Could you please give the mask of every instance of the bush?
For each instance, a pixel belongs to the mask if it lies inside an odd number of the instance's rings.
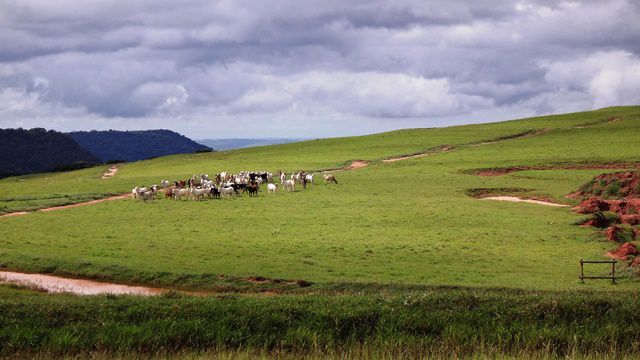
[[[610,225],[620,223],[620,216],[616,213],[608,211],[604,212],[598,212],[594,213],[592,219],[596,220],[595,221],[595,226],[603,228],[609,227]]]
[[[593,215],[588,215],[590,216],[584,216],[572,222],[571,225],[582,225],[586,223],[594,218]]]
[[[620,183],[617,181],[615,181],[611,183],[611,185],[606,189],[605,194],[605,196],[610,197],[614,197],[618,196],[620,189]]]
[[[622,224],[618,225],[614,225],[615,229],[611,231],[610,239],[609,240],[618,242],[619,243],[625,243],[633,241],[635,238],[635,233],[633,227],[627,224]]]

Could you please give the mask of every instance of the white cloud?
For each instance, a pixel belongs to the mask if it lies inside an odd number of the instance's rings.
[[[589,96],[594,108],[616,105],[627,105],[640,103],[640,58],[626,51],[613,51],[609,52],[599,52],[577,59],[561,61],[554,61],[542,65],[547,69],[546,80],[553,85],[564,91],[577,91]]]

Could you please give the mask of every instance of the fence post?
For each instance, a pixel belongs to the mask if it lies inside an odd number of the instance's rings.
[[[615,286],[616,283],[615,268],[615,266],[617,261],[614,259],[612,263],[612,282]]]
[[[580,275],[581,283],[584,284],[584,265],[582,257],[580,260]]]

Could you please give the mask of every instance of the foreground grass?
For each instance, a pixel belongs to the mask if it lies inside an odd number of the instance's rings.
[[[91,352],[153,354],[224,350],[231,354],[235,352],[268,355],[305,354],[320,357],[332,354],[374,357],[386,354],[409,358],[436,356],[508,355],[541,354],[557,356],[584,356],[598,354],[609,357],[640,355],[640,326],[633,315],[640,311],[640,295],[636,292],[619,293],[593,292],[540,292],[501,290],[479,290],[438,288],[378,290],[359,287],[357,291],[335,293],[311,292],[270,297],[230,295],[216,297],[196,298],[171,295],[152,299],[113,296],[81,297],[66,295],[49,295],[6,287],[0,287],[0,353],[7,355],[25,353],[42,353],[57,356]]]

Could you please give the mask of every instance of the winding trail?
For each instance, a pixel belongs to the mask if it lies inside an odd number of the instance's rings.
[[[481,198],[480,200],[493,200],[497,201],[518,202],[522,202],[540,205],[556,207],[569,207],[570,205],[561,204],[544,201],[539,200],[527,199],[522,199],[517,197],[511,196],[494,196],[490,197]]]
[[[613,117],[605,120],[597,121],[589,123],[585,123],[576,125],[572,128],[579,129],[586,128],[599,125],[611,123],[615,122],[621,119],[619,118],[621,117]]]
[[[366,160],[354,160],[348,165],[337,168],[325,169],[319,170],[316,172],[325,173],[336,172],[340,171],[353,170],[363,168],[369,165],[370,162]]]
[[[455,147],[451,145],[446,145],[435,150],[430,150],[423,152],[407,155],[398,156],[394,157],[387,158],[382,160],[383,163],[390,163],[405,160],[419,158],[423,157],[437,154],[455,149]]]
[[[0,217],[12,217],[17,216],[26,215],[33,212],[47,212],[72,208],[84,206],[91,205],[104,202],[118,200],[130,197],[130,194],[120,194],[122,195],[117,195],[103,198],[89,201],[72,204],[66,205],[55,206],[46,208],[39,209],[34,211],[24,211],[8,213],[0,215]]]

